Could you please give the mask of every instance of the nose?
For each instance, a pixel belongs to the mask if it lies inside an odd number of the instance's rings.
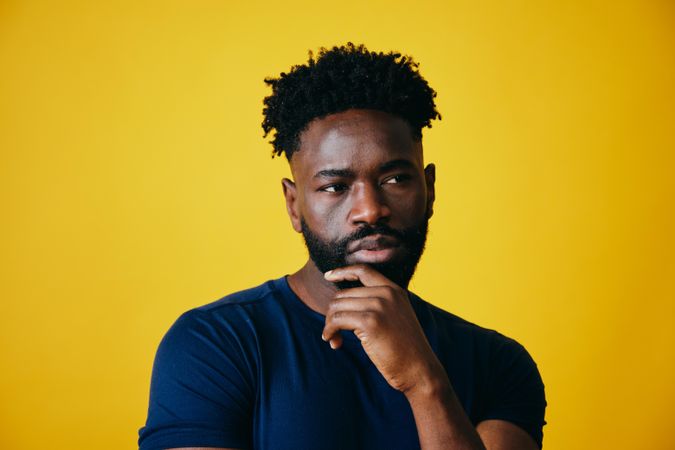
[[[353,197],[353,201],[350,214],[350,222],[354,225],[361,225],[366,224],[371,225],[375,225],[382,222],[386,222],[391,214],[391,210],[382,197],[381,193],[377,187],[365,183],[358,188],[354,190]]]

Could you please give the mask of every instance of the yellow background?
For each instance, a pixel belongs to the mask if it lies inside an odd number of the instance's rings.
[[[269,91],[261,81],[306,60],[307,50],[351,40],[377,50],[397,49],[414,56],[437,95],[443,119],[424,134],[426,160],[437,163],[437,201],[427,250],[411,288],[424,298],[467,319],[510,335],[525,345],[536,360],[546,384],[548,403],[544,441],[546,449],[673,449],[672,424],[675,381],[675,5],[669,1],[491,1],[261,2],[257,1],[0,2],[0,191],[2,196],[0,298],[0,449],[131,449],[144,422],[152,361],[159,339],[181,312],[295,270],[306,259],[302,241],[290,228],[282,201],[280,179],[288,174],[286,161],[270,158],[271,146],[261,137],[262,99]]]

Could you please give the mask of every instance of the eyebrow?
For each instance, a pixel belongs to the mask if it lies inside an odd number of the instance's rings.
[[[348,169],[325,169],[316,173],[313,178],[355,178],[355,171]],[[414,168],[414,164],[405,159],[398,159],[396,160],[388,161],[379,167],[379,172],[386,172],[394,169],[405,168],[409,169]]]
[[[404,168],[409,169],[414,169],[414,164],[408,160],[404,159],[398,159],[390,161],[383,164],[379,167],[380,172],[385,172],[394,169],[400,169]]]
[[[354,171],[347,169],[327,169],[319,171],[315,174],[313,178],[334,178],[338,177],[343,178],[354,178],[355,176]]]

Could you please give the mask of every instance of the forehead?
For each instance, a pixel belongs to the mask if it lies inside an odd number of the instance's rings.
[[[400,159],[408,160],[416,167],[423,168],[421,142],[414,141],[409,125],[402,119],[381,111],[353,109],[312,121],[300,136],[299,150],[292,155],[291,166],[295,177],[311,176],[319,170],[332,169],[350,169],[358,172],[373,169],[388,161]]]

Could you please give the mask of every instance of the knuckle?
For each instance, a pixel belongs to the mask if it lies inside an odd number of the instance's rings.
[[[375,298],[372,302],[371,307],[374,311],[379,312],[384,312],[385,308],[384,301],[384,299],[380,298]]]
[[[382,287],[382,288],[386,295],[391,298],[395,293],[396,291],[394,287],[387,285],[385,286]]]
[[[379,320],[378,317],[380,316],[371,311],[366,311],[362,313],[362,322],[366,328],[372,329],[375,328],[379,325]]]
[[[329,303],[327,311],[327,316],[336,312],[338,307],[338,302],[339,301],[335,300]]]

